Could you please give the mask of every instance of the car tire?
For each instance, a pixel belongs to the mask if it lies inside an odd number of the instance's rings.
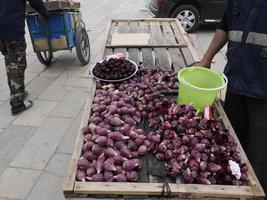
[[[197,8],[191,5],[181,5],[176,8],[171,15],[171,17],[176,18],[180,21],[183,27],[186,32],[191,32],[195,30],[199,25],[200,20],[200,16],[199,12]]]

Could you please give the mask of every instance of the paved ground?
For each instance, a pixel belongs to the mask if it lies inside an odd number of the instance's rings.
[[[75,51],[71,52],[60,52],[55,55],[56,61],[52,66],[47,68],[40,64],[34,54],[27,34],[28,46],[27,54],[28,62],[28,68],[26,72],[26,79],[27,89],[30,95],[29,98],[34,100],[34,107],[26,112],[17,117],[11,116],[9,102],[9,91],[6,82],[6,77],[4,64],[2,56],[0,59],[0,200],[12,199],[13,200],[63,200],[62,188],[64,176],[66,175],[78,128],[81,120],[83,108],[87,96],[90,91],[90,83],[87,76],[89,66],[81,67],[77,61]],[[88,0],[82,1],[82,8],[83,18],[90,31],[89,34],[92,53],[91,64],[97,60],[101,48],[103,47],[105,34],[104,33],[107,23],[112,18],[120,18],[151,17],[146,11],[141,10],[144,6],[144,0],[104,0],[100,1]],[[214,26],[204,26],[196,32],[195,47],[199,55],[202,55],[212,37],[214,30]],[[221,69],[225,62],[224,56],[225,49],[216,58],[216,63]]]

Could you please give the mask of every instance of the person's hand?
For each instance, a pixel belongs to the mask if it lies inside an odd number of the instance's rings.
[[[199,65],[199,66],[209,68],[211,68],[211,62],[213,62],[209,60],[204,57],[200,60]]]

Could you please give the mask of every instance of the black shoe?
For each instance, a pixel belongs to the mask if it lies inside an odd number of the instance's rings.
[[[32,107],[33,103],[32,101],[28,100],[26,101],[25,101],[21,104],[14,106],[11,107],[11,111],[13,116],[15,116]]]

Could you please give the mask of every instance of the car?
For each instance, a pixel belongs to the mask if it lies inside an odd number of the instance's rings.
[[[161,18],[177,18],[181,23],[186,32],[191,32],[195,30],[200,24],[214,22],[219,22],[223,16],[225,10],[227,5],[227,0],[149,0],[148,7],[149,11],[153,16]]]

